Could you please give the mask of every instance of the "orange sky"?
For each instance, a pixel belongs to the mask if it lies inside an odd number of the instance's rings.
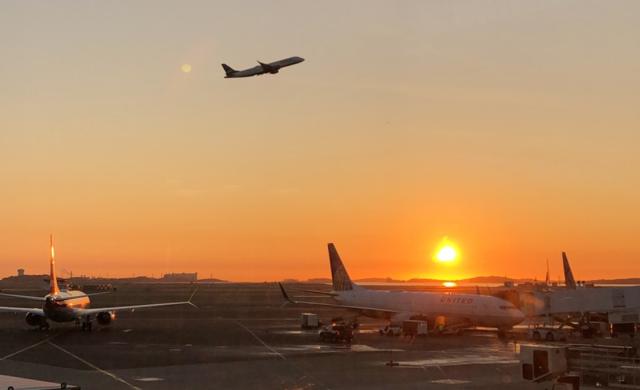
[[[58,267],[75,274],[132,275],[191,270],[225,279],[255,281],[329,276],[326,242],[335,242],[353,277],[462,277],[489,274],[543,278],[548,257],[554,279],[561,274],[560,251],[568,251],[577,278],[638,276],[640,172],[638,91],[640,87],[638,3],[576,1],[519,3],[507,1],[449,2],[389,1],[315,2],[196,3],[188,7],[173,2],[99,3],[8,3],[0,16],[0,39],[3,49],[0,77],[0,217],[0,276],[25,266],[28,273],[46,273],[49,232],[57,237]],[[220,62],[241,68],[296,54],[308,60],[277,75],[241,80],[224,80]],[[433,263],[433,250],[445,235],[458,244],[463,255],[454,268]],[[181,72],[182,64],[191,64],[191,73]]]

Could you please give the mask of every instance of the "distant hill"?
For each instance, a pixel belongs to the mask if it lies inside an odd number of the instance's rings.
[[[69,282],[73,285],[81,287],[85,286],[127,284],[152,283],[166,283],[166,280],[143,276],[119,278],[87,277],[74,277],[72,280],[59,278],[59,283]],[[48,285],[49,275],[24,275],[22,276],[12,276],[6,277],[0,280],[0,288],[25,288],[46,289]],[[196,283],[223,283],[227,282],[226,280],[211,278],[205,279],[198,279]]]
[[[599,279],[588,281],[589,283],[600,284],[627,284],[631,285],[636,284],[640,284],[640,278],[624,278],[620,279]]]
[[[511,278],[500,276],[477,276],[479,277],[474,277],[466,279],[459,280],[459,282],[468,283],[502,283],[510,281],[518,281],[516,280]]]
[[[373,283],[402,283],[406,281],[401,280],[396,280],[389,277],[383,278],[372,277],[370,278],[363,278],[355,280],[354,282]]]
[[[332,281],[332,279],[328,278],[309,278],[311,279],[307,279],[306,282],[311,283],[331,283]]]
[[[205,279],[199,279],[195,282],[198,283],[229,283],[227,282],[229,281],[215,278],[207,278]]]

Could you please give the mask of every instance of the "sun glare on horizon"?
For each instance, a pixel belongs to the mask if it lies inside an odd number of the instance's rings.
[[[458,251],[456,248],[456,246],[445,237],[438,248],[434,257],[436,261],[440,263],[451,264],[457,260],[458,256]]]

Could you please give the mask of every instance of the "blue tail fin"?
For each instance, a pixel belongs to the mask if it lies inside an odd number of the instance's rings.
[[[563,264],[564,272],[565,284],[567,288],[576,289],[576,282],[573,275],[567,256],[565,252],[562,252]]]
[[[354,289],[354,285],[349,276],[333,243],[329,243],[328,247],[330,263],[332,275],[333,289],[335,291],[345,291]]]

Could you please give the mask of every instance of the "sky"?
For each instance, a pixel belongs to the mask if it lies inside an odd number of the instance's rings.
[[[29,273],[47,273],[48,233],[55,233],[58,272],[104,276],[159,275],[166,272],[198,272],[200,276],[242,281],[257,281],[330,276],[326,244],[334,241],[352,277],[434,277],[451,279],[481,275],[543,278],[548,258],[553,280],[561,277],[561,251],[567,251],[578,279],[639,276],[640,113],[638,109],[640,84],[640,1],[369,1],[50,1],[3,1],[0,23],[0,173],[0,275],[11,275],[21,266]],[[303,56],[306,61],[275,74],[245,79],[225,79],[220,63],[241,69],[291,56]],[[434,251],[445,236],[457,245],[460,255],[454,265],[433,262]]]

